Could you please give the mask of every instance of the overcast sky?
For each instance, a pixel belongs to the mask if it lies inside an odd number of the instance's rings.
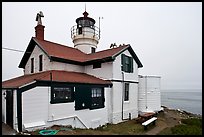
[[[103,17],[100,22],[101,32],[101,38],[98,45],[97,51],[108,49],[111,43],[122,44],[130,44],[143,65],[143,68],[139,68],[139,75],[148,75],[161,76],[161,89],[176,89],[178,88],[187,89],[191,88],[202,89],[202,2],[169,2],[160,3],[156,2],[151,3],[147,2],[142,3],[136,2],[121,2],[107,2],[86,2],[86,11],[90,14],[88,15],[96,20],[96,26],[99,26],[99,17]],[[38,2],[35,3],[31,2],[2,2],[2,47],[15,49],[25,51],[32,36],[35,36],[35,31],[34,27],[37,25],[36,18],[36,14],[40,11],[42,11],[44,15],[42,22],[45,27],[45,39],[51,41],[73,47],[70,30],[72,26],[76,25],[75,19],[84,15],[81,14],[85,11],[85,2],[69,2],[65,3],[61,2],[46,2],[48,3]],[[2,80],[6,80],[12,78],[23,75],[23,69],[18,67],[24,52],[19,52],[2,49]]]

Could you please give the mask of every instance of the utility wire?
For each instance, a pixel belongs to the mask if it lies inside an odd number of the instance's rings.
[[[1,48],[3,49],[12,51],[21,52],[25,52],[25,51],[14,49],[3,47]]]

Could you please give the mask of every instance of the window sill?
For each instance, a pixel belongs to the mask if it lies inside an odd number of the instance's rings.
[[[71,103],[75,101],[51,101],[50,104],[54,104],[67,103]]]
[[[127,101],[124,101],[124,104],[129,104],[131,102]]]

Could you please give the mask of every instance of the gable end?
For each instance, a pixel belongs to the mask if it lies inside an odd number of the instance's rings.
[[[144,67],[143,66],[139,59],[130,45],[127,45],[129,46],[125,48],[111,57],[115,58],[114,59],[119,55],[123,53],[124,51],[128,50],[132,56],[134,60],[135,60],[138,65],[138,68]]]
[[[27,63],[29,59],[29,58],[31,55],[36,45],[48,56],[49,59],[50,57],[46,51],[41,47],[37,41],[32,38],[30,41],[28,46],[22,58],[18,67],[21,68],[25,68],[25,66]]]

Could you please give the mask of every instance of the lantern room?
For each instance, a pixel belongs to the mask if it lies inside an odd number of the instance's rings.
[[[95,53],[97,46],[98,43],[100,38],[100,30],[99,28],[95,26],[95,20],[92,18],[88,17],[89,13],[85,11],[83,14],[83,17],[80,17],[76,19],[76,23],[78,23],[72,27],[71,30],[71,37],[73,41],[74,45],[74,47],[87,54]]]

